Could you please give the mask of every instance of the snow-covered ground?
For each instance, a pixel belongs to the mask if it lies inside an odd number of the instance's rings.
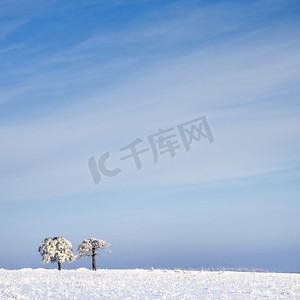
[[[260,273],[255,272],[205,271],[163,270],[105,270],[91,271],[86,269],[68,270],[59,271],[55,270],[35,269],[8,270],[0,269],[0,299],[120,299],[244,299],[260,299],[264,298],[279,299],[300,299],[300,274]]]

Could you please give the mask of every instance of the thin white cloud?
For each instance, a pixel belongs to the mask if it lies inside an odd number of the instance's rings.
[[[2,21],[2,25],[0,22],[0,40],[4,39],[6,37],[13,32],[23,25],[27,23],[28,22],[24,20],[24,21],[9,22],[5,22],[4,25]]]
[[[143,138],[161,128],[173,126],[206,114],[216,141],[209,145],[199,144],[195,150],[188,153],[180,152],[174,159],[162,158],[157,165],[153,164],[151,156],[145,156],[144,168],[139,172],[128,162],[127,167],[119,177],[103,180],[101,188],[120,186],[140,186],[216,183],[220,181],[255,176],[282,169],[291,163],[298,162],[299,144],[299,133],[294,129],[299,127],[298,113],[295,98],[299,89],[295,83],[299,75],[297,66],[300,61],[299,41],[293,37],[299,32],[295,27],[287,36],[283,27],[269,28],[230,37],[224,40],[215,40],[167,58],[160,58],[152,63],[136,63],[144,59],[133,53],[127,56],[110,57],[106,63],[95,60],[95,52],[103,43],[108,49],[152,38],[159,45],[160,39],[172,32],[173,25],[168,27],[164,24],[162,30],[146,28],[121,39],[119,31],[110,37],[97,36],[82,44],[42,61],[38,58],[26,72],[35,74],[23,80],[19,88],[29,89],[39,87],[62,90],[67,90],[85,81],[118,76],[118,66],[124,65],[126,75],[107,88],[88,90],[85,96],[67,110],[38,120],[23,120],[20,125],[1,126],[0,139],[5,142],[0,150],[1,180],[1,190],[4,200],[35,198],[90,192],[95,188],[87,166],[90,155],[98,156],[110,150],[114,157],[113,163],[118,163],[119,149],[139,137]],[[43,71],[42,66],[68,61],[70,65],[50,71]],[[90,56],[91,60],[76,72],[72,62],[81,58],[86,61]],[[12,90],[8,89],[3,101],[16,101]],[[295,96],[288,94],[293,89]],[[169,39],[169,44],[175,42]],[[16,94],[18,89],[13,87]]]

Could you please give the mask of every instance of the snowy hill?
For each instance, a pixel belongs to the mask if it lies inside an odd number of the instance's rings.
[[[263,273],[251,272],[211,271],[158,270],[144,270],[140,269],[130,270],[104,270],[92,271],[83,268],[75,270],[56,270],[34,269],[8,270],[0,269],[0,299],[259,299],[263,298],[290,299],[300,299],[300,274]]]

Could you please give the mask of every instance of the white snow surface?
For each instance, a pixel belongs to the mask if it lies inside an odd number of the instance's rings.
[[[61,270],[32,269],[10,270],[0,269],[0,299],[169,299],[295,299],[300,299],[300,274],[265,273],[253,272],[207,271],[165,270],[158,269],[152,270],[139,269],[127,270],[112,270],[102,269],[95,271],[81,268],[76,270]]]

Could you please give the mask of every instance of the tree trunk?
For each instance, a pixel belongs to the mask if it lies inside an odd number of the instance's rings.
[[[92,268],[95,272],[96,270],[96,262],[95,255],[96,257],[95,250],[91,250],[93,251],[92,254]]]
[[[61,271],[61,262],[58,262],[58,270]]]

